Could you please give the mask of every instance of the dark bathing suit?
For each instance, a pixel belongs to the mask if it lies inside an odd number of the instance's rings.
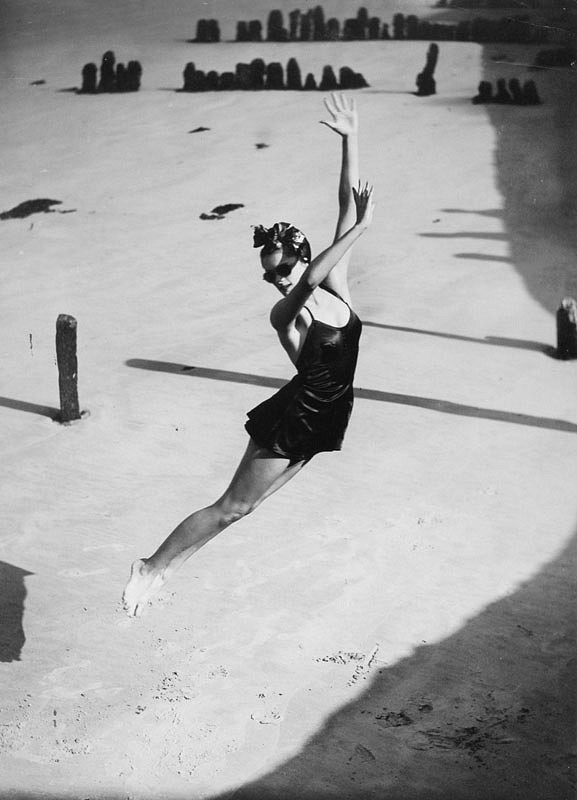
[[[296,363],[297,375],[274,395],[248,412],[245,428],[257,445],[268,449],[295,462],[309,459],[318,452],[340,450],[353,406],[353,380],[357,362],[362,323],[351,308],[348,324],[339,328],[315,319],[307,306],[312,320]],[[337,297],[342,300],[339,295],[331,291]]]

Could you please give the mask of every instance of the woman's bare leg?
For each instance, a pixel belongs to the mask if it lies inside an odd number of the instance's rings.
[[[280,488],[298,472],[306,462],[288,463],[286,459],[259,447],[251,440],[227,490],[215,503],[194,513],[182,521],[159,547],[151,557],[135,561],[132,566],[131,575],[123,595],[123,605],[129,616],[139,616],[149,600],[186,560],[221,531],[256,508],[262,501]]]

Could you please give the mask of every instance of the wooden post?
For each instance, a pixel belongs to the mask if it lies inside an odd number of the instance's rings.
[[[64,424],[81,418],[79,407],[77,384],[77,322],[75,318],[68,315],[62,314],[57,317],[56,330],[56,348],[59,377],[60,406],[61,410],[59,421]]]
[[[425,67],[422,72],[417,75],[416,83],[418,88],[417,96],[428,96],[436,94],[436,83],[434,77],[434,72],[437,64],[439,52],[439,48],[437,44],[433,42],[428,49]]]
[[[557,357],[564,360],[577,359],[577,302],[571,298],[567,297],[562,300],[559,308],[557,312]]]

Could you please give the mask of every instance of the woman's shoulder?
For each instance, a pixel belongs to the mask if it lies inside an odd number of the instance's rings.
[[[269,315],[269,320],[272,326],[277,332],[289,330],[294,330],[303,326],[307,327],[314,318],[307,306],[303,306],[299,311],[295,317],[291,317],[288,321],[285,312],[287,298],[285,297],[275,303],[272,308]]]
[[[285,306],[287,298],[286,296],[279,299],[275,302],[271,308],[269,316],[271,322],[274,328],[275,321]]]
[[[272,306],[269,316],[269,320],[272,326],[276,330],[285,329],[294,325],[295,320],[287,320],[285,310],[287,306],[287,297],[283,297]]]
[[[331,274],[320,284],[320,288],[326,292],[344,303],[350,307],[350,302],[351,300],[348,285],[346,280],[336,280],[336,276]]]
[[[346,300],[338,293],[322,284],[317,299],[317,310],[315,314],[316,318],[330,325],[337,327],[343,327],[349,320],[351,311],[350,306]]]

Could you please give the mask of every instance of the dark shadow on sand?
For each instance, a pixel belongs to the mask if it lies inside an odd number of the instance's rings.
[[[478,339],[473,336],[466,336],[456,333],[444,333],[440,331],[428,331],[421,328],[407,328],[401,325],[385,325],[381,322],[369,322],[363,319],[363,326],[370,328],[381,328],[387,331],[398,331],[401,333],[416,333],[422,336],[434,336],[440,339],[451,339],[457,342],[469,342],[472,344],[485,344],[491,347],[510,347],[516,350],[531,350],[537,353],[542,353],[550,358],[557,358],[557,351],[555,347],[541,342],[532,342],[525,339],[510,339],[500,336],[486,336],[482,339]]]
[[[209,379],[237,383],[262,386],[277,389],[284,385],[287,381],[283,379],[252,374],[212,369],[181,364],[172,362],[156,361],[141,359],[130,359],[126,361],[126,366],[147,370],[175,374],[181,374],[199,378]]]
[[[473,214],[493,218],[502,218],[504,214],[503,209],[491,209],[477,210],[473,209],[451,208],[444,208],[440,210],[444,213],[459,214]]]
[[[20,661],[21,653],[26,640],[23,627],[24,604],[26,593],[24,579],[33,573],[0,560],[0,662]]]
[[[350,800],[573,800],[577,783],[577,754],[575,748],[575,725],[577,718],[577,686],[575,621],[577,542],[575,535],[560,554],[511,594],[492,603],[441,642],[417,647],[411,655],[392,666],[373,669],[362,695],[326,719],[297,755],[241,788],[218,795],[218,800],[326,800],[338,798]],[[383,618],[391,612],[383,605]]]
[[[577,211],[577,150],[574,145],[577,134],[577,72],[566,69],[537,76],[538,88],[547,105],[533,108],[530,114],[524,109],[510,108],[504,117],[502,105],[490,104],[484,108],[496,132],[494,160],[497,184],[503,201],[502,220],[509,242],[510,262],[521,277],[530,295],[550,313],[555,313],[563,297],[577,295],[577,229],[575,222]],[[484,80],[495,82],[497,68],[491,61],[491,46],[484,51]]]
[[[495,263],[501,263],[512,264],[513,262],[512,258],[503,256],[491,255],[484,253],[469,253],[465,252],[463,253],[455,253],[453,257],[468,260],[472,260],[485,261]]]
[[[577,430],[577,424],[563,420],[529,415],[465,405],[444,400],[361,388],[355,388],[355,398],[416,407],[442,413],[489,420],[540,428],[575,434]],[[169,362],[164,362],[141,359],[129,359],[125,364],[130,367],[174,374],[180,374],[198,378],[262,386],[278,389],[285,384],[286,380],[251,374],[192,366]]]
[[[489,232],[464,231],[462,232],[440,233],[432,232],[420,233],[419,236],[426,238],[438,238],[442,239],[461,238],[468,238],[492,241],[506,241],[508,238],[505,233]]]
[[[24,401],[16,400],[4,397],[0,397],[0,407],[2,407],[48,417],[54,421],[58,420],[60,416],[60,409],[28,402]]]
[[[415,95],[415,92],[408,90],[393,90],[377,89],[365,88],[363,94],[393,95],[406,95],[408,96]]]
[[[556,556],[507,595],[491,603],[443,640],[418,646],[407,657],[388,667],[379,652],[356,698],[318,723],[318,728],[296,754],[242,787],[213,796],[209,800],[574,800],[577,783],[577,755],[575,747],[575,723],[577,718],[576,611],[577,534],[573,536]],[[0,788],[0,800],[76,800],[97,794],[100,800],[122,800],[127,791],[103,791],[85,784],[80,773],[74,779],[73,791],[12,791]],[[190,793],[166,792],[166,800],[190,800]],[[346,678],[354,673],[355,663],[337,665]],[[140,792],[141,800],[151,800],[159,794],[153,790]],[[383,619],[391,610],[382,605]]]
[[[557,358],[557,351],[555,347],[539,342],[491,336],[480,338],[471,337],[463,335],[420,329],[409,327],[391,325],[363,320],[363,326],[395,331],[422,335],[446,339],[484,345],[517,349],[539,352],[551,358]]]

